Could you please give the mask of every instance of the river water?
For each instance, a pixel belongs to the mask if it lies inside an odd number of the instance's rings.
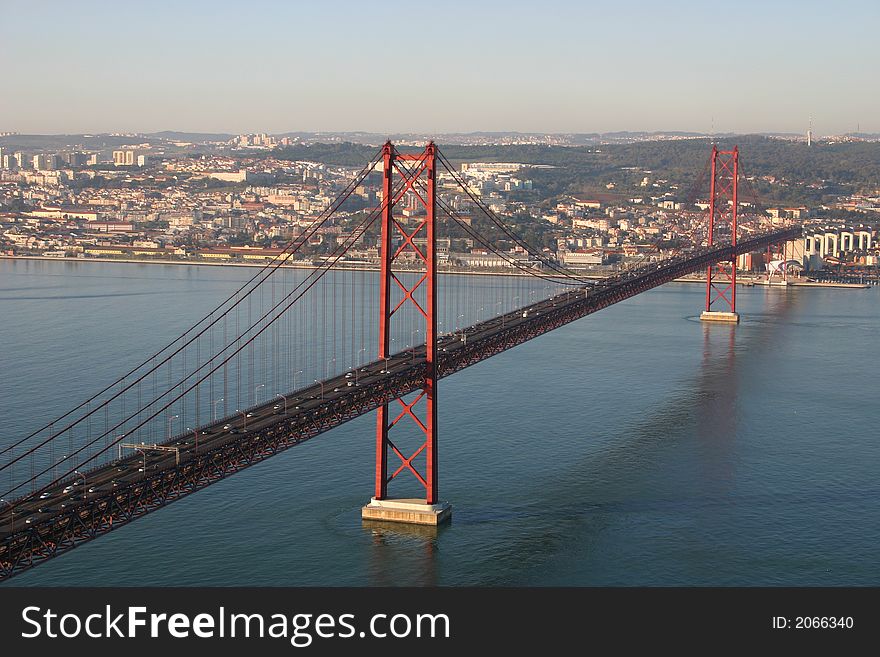
[[[701,324],[702,285],[669,284],[564,327],[440,382],[440,488],[454,508],[452,523],[436,532],[363,526],[358,512],[371,495],[375,416],[367,415],[233,476],[12,580],[19,585],[880,585],[880,458],[877,351],[880,290],[741,288],[737,298],[743,321],[737,327]],[[189,325],[194,311],[207,310],[253,273],[236,268],[0,260],[0,394],[4,443],[62,412]]]

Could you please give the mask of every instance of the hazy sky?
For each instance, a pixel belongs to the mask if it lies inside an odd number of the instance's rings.
[[[880,130],[880,0],[786,1],[777,0],[651,1],[614,0],[468,1],[217,0],[209,1],[42,1],[0,0],[0,129],[34,133],[177,130],[234,133],[295,131],[455,132],[476,131],[587,132],[623,130],[805,131],[811,115],[816,134]]]

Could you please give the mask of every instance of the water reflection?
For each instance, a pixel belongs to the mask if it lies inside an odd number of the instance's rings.
[[[696,409],[696,438],[702,444],[701,478],[705,486],[716,493],[729,492],[728,486],[734,479],[734,469],[736,465],[736,446],[740,417],[740,395],[752,382],[751,377],[766,374],[755,366],[754,358],[781,338],[778,333],[791,310],[794,296],[786,290],[768,290],[766,295],[764,312],[744,316],[741,324],[703,322],[702,366],[694,386]],[[744,363],[738,363],[738,355],[748,351],[750,358]]]
[[[369,550],[369,574],[371,586],[396,586],[405,581],[407,585],[434,586],[438,584],[436,557],[439,539],[451,523],[447,522],[439,526],[425,525],[413,525],[405,523],[363,520],[363,531],[371,537],[371,546]]]

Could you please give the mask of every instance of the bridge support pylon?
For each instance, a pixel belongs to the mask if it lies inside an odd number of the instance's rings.
[[[714,143],[712,147],[708,237],[708,246],[713,246],[722,233],[729,231],[731,243],[734,247],[737,243],[738,184],[739,153],[736,145],[731,151],[720,151]],[[740,317],[736,310],[736,287],[737,257],[735,256],[729,261],[716,263],[707,267],[706,300],[705,308],[700,317],[704,321],[739,323]]]
[[[408,367],[409,359],[397,364],[391,359],[392,325],[396,314],[406,307],[424,321],[425,350],[423,388],[408,402],[401,397],[378,408],[376,440],[375,491],[370,503],[362,508],[362,519],[438,526],[451,517],[451,505],[438,499],[437,454],[437,317],[436,222],[435,218],[436,148],[432,141],[418,154],[399,154],[389,141],[383,146],[383,177],[379,333],[379,359],[385,359],[385,376],[392,377],[396,366]],[[403,473],[410,473],[425,490],[425,498],[388,498],[388,484]],[[408,453],[391,440],[389,433],[398,423],[412,421],[425,441]],[[406,195],[425,210],[425,216],[412,228],[405,228],[408,224],[395,220],[394,206]],[[420,276],[398,275],[393,268],[399,257],[424,262],[424,273]],[[394,470],[389,469],[389,453],[394,459]],[[418,406],[423,399],[424,412],[419,412]],[[392,304],[392,296],[399,299]]]

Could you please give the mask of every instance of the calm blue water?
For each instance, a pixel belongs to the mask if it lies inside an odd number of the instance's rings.
[[[454,504],[454,522],[434,536],[401,530],[363,529],[358,511],[371,494],[375,416],[368,415],[247,470],[12,580],[16,585],[735,585],[880,585],[880,461],[877,344],[880,297],[877,290],[740,290],[738,299],[744,319],[738,327],[707,326],[696,320],[704,294],[700,285],[670,284],[598,313],[444,380],[440,388],[440,492]],[[0,394],[4,441],[64,410],[193,322],[193,314],[210,308],[251,272],[210,267],[0,261]]]

